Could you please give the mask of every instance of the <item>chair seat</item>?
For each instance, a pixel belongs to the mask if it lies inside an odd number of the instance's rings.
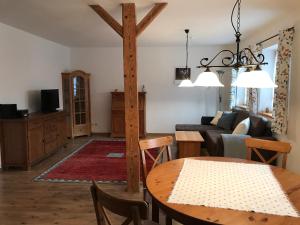
[[[159,225],[159,224],[150,220],[145,220],[141,223],[144,225]]]

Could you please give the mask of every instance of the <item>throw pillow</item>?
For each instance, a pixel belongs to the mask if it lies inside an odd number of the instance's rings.
[[[246,135],[248,133],[250,126],[250,121],[249,117],[245,119],[238,124],[235,128],[232,134]]]
[[[233,129],[235,129],[238,124],[242,121],[249,117],[249,114],[251,114],[247,111],[243,110],[233,109],[233,112],[236,112],[237,114],[236,118],[233,124]]]
[[[212,121],[210,122],[211,124],[216,126],[223,113],[222,111],[218,111]]]
[[[217,127],[227,130],[231,130],[233,125],[233,123],[236,117],[237,113],[233,112],[231,113],[223,113],[217,124]]]
[[[254,116],[250,116],[250,122],[249,135],[251,135],[253,137],[258,137],[265,136],[266,131],[266,127],[268,123],[267,119],[264,118],[260,116],[252,115]]]

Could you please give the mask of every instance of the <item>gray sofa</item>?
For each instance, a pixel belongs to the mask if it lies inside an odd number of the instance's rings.
[[[217,126],[211,125],[210,123],[213,117],[202,117],[201,124],[176,124],[176,131],[199,131],[205,141],[203,146],[206,147],[207,151],[210,156],[224,156],[224,145],[223,141],[222,134],[231,134],[237,125],[243,120],[249,117],[250,119],[250,128],[248,134],[252,137],[263,139],[271,140],[275,140],[272,134],[271,129],[271,124],[268,120],[261,116],[255,115],[243,110],[234,109],[235,118],[232,122],[230,129],[224,129]],[[267,152],[263,151],[263,155],[264,155],[268,158],[274,154]],[[255,155],[253,155],[253,160],[259,161],[258,157]]]

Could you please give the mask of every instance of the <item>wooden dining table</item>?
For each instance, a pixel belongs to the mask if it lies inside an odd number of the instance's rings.
[[[250,225],[300,225],[300,218],[285,216],[281,216],[237,210],[200,206],[168,203],[167,201],[171,193],[182,168],[184,162],[184,158],[164,163],[156,167],[148,174],[146,182],[148,191],[152,198],[152,208],[153,206],[152,220],[158,222],[159,217],[158,210],[159,208],[169,217],[183,224],[189,225],[198,224],[209,224]],[[277,167],[271,166],[271,170],[291,202],[298,211],[300,211],[300,176],[285,169]],[[228,162],[253,163],[258,163],[256,162],[240,159],[220,157],[196,157],[192,159]]]

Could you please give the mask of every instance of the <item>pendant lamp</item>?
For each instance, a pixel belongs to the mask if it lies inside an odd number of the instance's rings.
[[[253,70],[252,71],[248,68],[246,71],[239,74],[235,82],[232,83],[232,86],[234,86],[246,88],[275,88],[279,87],[275,84],[274,83],[267,72],[262,70],[261,69],[259,66]]]
[[[194,81],[194,86],[211,87],[224,87],[224,86],[219,80],[218,76],[213,72],[212,73],[208,67],[205,71],[199,74],[195,82]]]
[[[189,44],[188,39],[189,29],[185,29],[186,37],[186,64],[185,68],[183,72],[184,72],[184,78],[178,86],[179,87],[193,87],[194,85],[191,81],[188,75],[189,74],[188,61],[188,54],[189,56],[188,47],[188,42]]]

